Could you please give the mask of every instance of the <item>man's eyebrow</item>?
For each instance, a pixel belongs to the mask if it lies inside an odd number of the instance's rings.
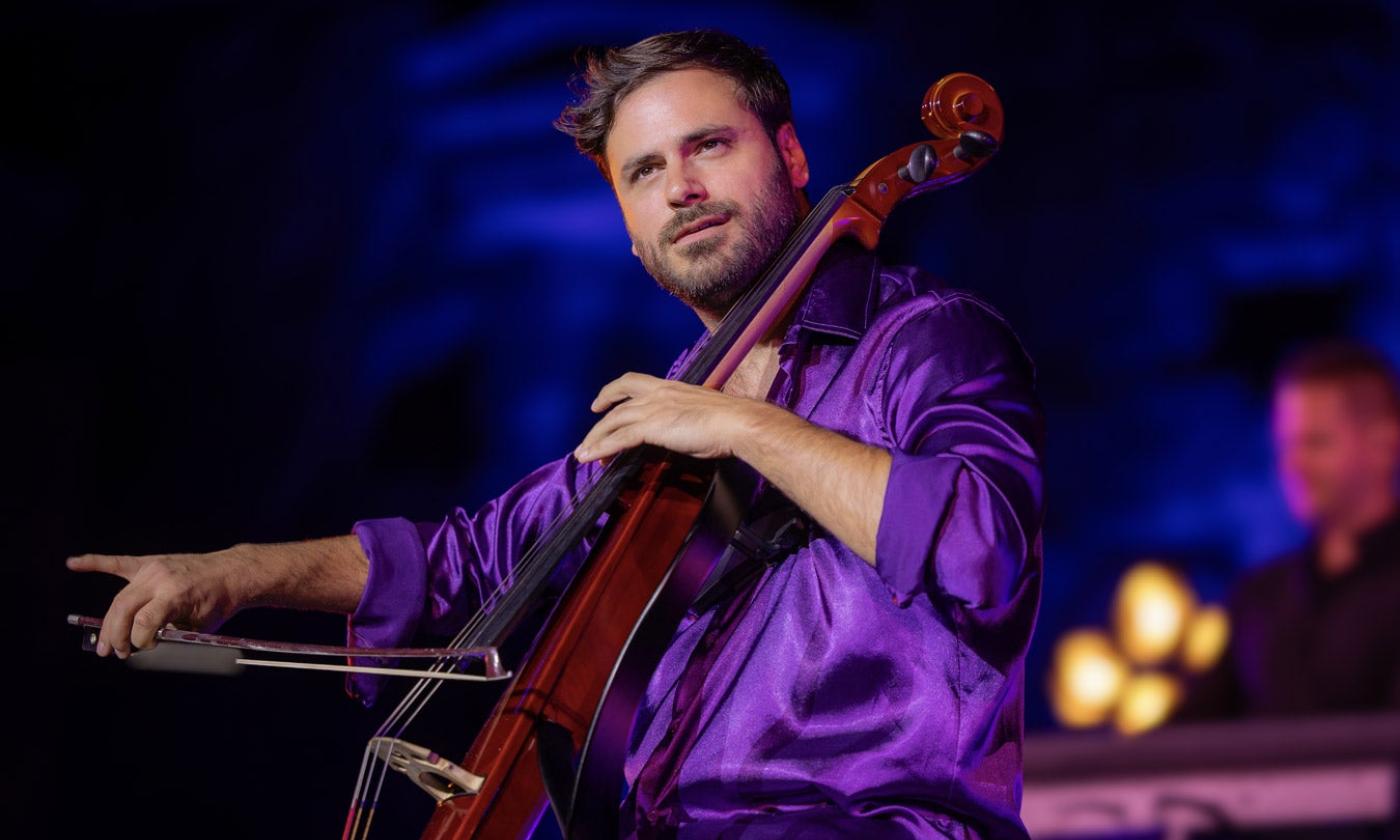
[[[733,129],[731,126],[722,124],[710,124],[701,127],[689,133],[682,138],[682,143],[687,146],[711,135],[722,133],[733,133]]]
[[[624,178],[629,178],[633,171],[645,165],[655,164],[664,161],[663,157],[660,153],[652,151],[639,154],[626,161],[622,166],[620,171]]]
[[[732,126],[724,124],[707,124],[688,133],[681,138],[681,144],[687,146],[713,135],[725,133],[731,134],[736,133]],[[655,164],[664,161],[664,157],[658,152],[654,151],[647,151],[634,156],[626,161],[619,170],[624,178],[629,178],[632,172],[642,166]]]

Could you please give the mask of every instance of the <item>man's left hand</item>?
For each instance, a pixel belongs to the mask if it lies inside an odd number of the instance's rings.
[[[592,411],[607,413],[590,431],[573,453],[580,462],[603,459],[644,443],[654,445],[682,454],[703,458],[720,458],[734,455],[734,442],[743,434],[750,433],[758,419],[774,413],[787,414],[781,409],[762,401],[728,395],[712,389],[636,373],[627,373],[603,387],[591,405]]]

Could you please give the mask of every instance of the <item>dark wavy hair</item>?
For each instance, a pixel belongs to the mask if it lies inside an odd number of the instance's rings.
[[[1334,384],[1346,387],[1354,407],[1370,415],[1379,413],[1400,421],[1400,375],[1383,353],[1370,345],[1347,339],[1329,339],[1306,345],[1296,350],[1282,362],[1275,376],[1275,389],[1294,384]]]
[[[593,160],[605,178],[611,182],[605,159],[606,144],[618,104],[629,93],[656,76],[665,72],[697,67],[711,70],[735,80],[740,102],[762,122],[770,138],[775,140],[779,127],[793,119],[789,87],[771,58],[760,48],[751,46],[735,36],[715,30],[693,30],[654,35],[627,47],[583,52],[579,62],[583,70],[570,83],[578,101],[566,106],[552,125],[573,138],[579,151]]]

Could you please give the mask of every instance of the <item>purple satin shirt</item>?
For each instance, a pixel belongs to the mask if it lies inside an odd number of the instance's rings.
[[[629,834],[644,837],[1025,837],[1019,817],[1024,657],[1034,625],[1041,584],[1043,420],[1033,391],[1033,366],[1005,320],[968,293],[939,288],[928,274],[911,267],[883,267],[867,252],[842,246],[825,258],[786,332],[769,401],[893,456],[872,566],[821,528],[737,596],[682,624],[651,681],[629,752],[623,820]],[[369,583],[349,625],[351,645],[396,646],[456,633],[510,567],[599,470],[568,456],[540,467],[473,514],[457,506],[441,523],[371,518],[353,526],[369,559]],[[349,683],[351,694],[371,703],[375,680],[356,675]],[[698,342],[679,357],[668,376],[675,377]]]

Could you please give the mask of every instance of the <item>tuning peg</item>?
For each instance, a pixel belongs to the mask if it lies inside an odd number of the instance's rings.
[[[954,156],[968,164],[989,156],[997,151],[998,142],[994,136],[985,132],[977,130],[960,131],[958,144],[954,150]]]
[[[897,170],[897,174],[901,178],[916,184],[924,182],[937,166],[937,156],[932,147],[926,144],[920,144],[911,151],[909,162]]]

